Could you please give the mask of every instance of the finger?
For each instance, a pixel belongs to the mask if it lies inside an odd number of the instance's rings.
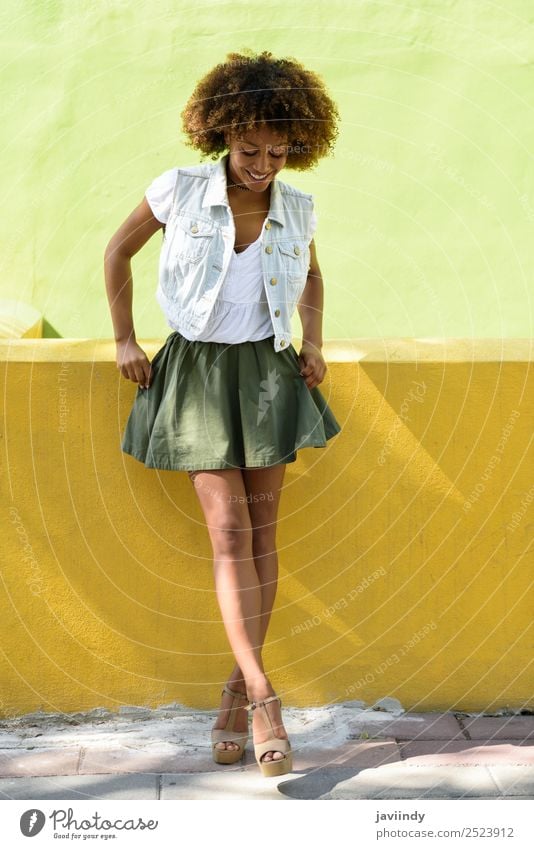
[[[149,388],[151,384],[152,380],[152,371],[151,366],[148,362],[146,369],[145,367],[145,385]]]
[[[135,380],[142,389],[145,385],[145,377],[144,370],[142,364],[136,364],[134,367],[135,376]]]

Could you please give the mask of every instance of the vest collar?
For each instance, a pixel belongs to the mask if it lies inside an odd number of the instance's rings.
[[[224,205],[229,207],[227,192],[226,167],[229,156],[228,152],[217,162],[210,166],[208,184],[202,204],[202,207],[217,205]],[[276,221],[283,226],[285,225],[285,217],[282,193],[276,176],[271,183],[269,219]]]

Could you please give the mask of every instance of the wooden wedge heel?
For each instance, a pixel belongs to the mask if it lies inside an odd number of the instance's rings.
[[[284,738],[280,738],[275,735],[273,724],[265,706],[268,703],[275,700],[279,701],[281,708],[282,702],[278,696],[274,695],[264,700],[256,702],[249,702],[249,704],[244,706],[246,710],[255,710],[259,709],[266,727],[272,732],[272,737],[258,744],[254,743],[254,751],[256,760],[261,771],[264,776],[271,777],[286,774],[292,770],[292,752],[289,740]],[[269,751],[283,752],[284,757],[276,760],[264,761],[260,759]]]
[[[225,685],[221,694],[226,693],[233,697],[233,701],[229,711],[228,721],[223,729],[212,729],[211,736],[213,759],[215,763],[224,764],[234,764],[242,758],[249,736],[248,727],[246,732],[238,732],[234,731],[236,712],[239,706],[239,701],[244,700],[248,701],[246,694],[234,691]],[[229,742],[236,743],[239,748],[230,750],[216,748],[216,743]]]

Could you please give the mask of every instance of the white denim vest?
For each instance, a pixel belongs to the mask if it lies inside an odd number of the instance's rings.
[[[235,241],[235,227],[226,189],[226,171],[227,153],[216,163],[207,163],[178,169],[171,210],[166,224],[160,256],[157,300],[165,314],[175,327],[192,339],[201,334],[206,325],[230,263]],[[261,257],[264,286],[274,332],[274,350],[278,352],[292,343],[291,318],[305,286],[310,263],[309,233],[313,208],[312,196],[276,179],[271,182],[270,207],[261,240]]]

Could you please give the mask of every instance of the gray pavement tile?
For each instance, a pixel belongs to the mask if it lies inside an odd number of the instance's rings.
[[[177,747],[175,754],[154,752],[151,748],[145,749],[133,747],[118,747],[114,748],[85,748],[79,768],[79,774],[124,773],[148,773],[161,774],[166,772],[193,773],[200,773],[212,770],[215,765],[211,756],[211,750],[206,748],[195,751]]]
[[[66,775],[76,775],[79,764],[81,749],[77,747],[75,748],[38,749],[11,749],[7,751],[0,751],[0,777],[28,777]]]
[[[295,775],[283,776],[277,788],[281,794],[291,799],[310,800],[325,798],[329,798],[329,794],[339,785],[353,778],[360,770],[353,766],[330,766]]]
[[[0,799],[79,799],[157,800],[158,796],[158,776],[150,775],[95,775],[93,776],[62,776],[51,778],[10,778],[0,779]]]
[[[456,739],[466,739],[454,714],[437,712],[421,713],[409,712],[393,719],[379,717],[371,719],[362,715],[349,722],[349,736],[357,740],[363,732],[375,738],[389,737],[404,740],[416,739],[420,740],[437,739],[449,740]]]
[[[489,766],[488,768],[494,780],[504,796],[515,798],[519,796],[523,798],[534,798],[534,768],[531,766],[521,766],[500,765],[496,766]]]
[[[287,775],[278,777],[266,778],[262,776],[255,761],[254,767],[236,768],[229,764],[229,771],[224,774],[220,772],[205,773],[196,775],[167,774],[162,776],[161,783],[161,800],[224,800],[228,799],[255,800],[289,800],[286,796],[279,792],[278,785],[288,777]]]
[[[360,768],[377,767],[387,763],[399,762],[401,758],[398,743],[393,739],[383,738],[370,740],[350,740],[344,744],[329,748],[314,749],[313,745],[293,749],[293,765],[295,770],[299,772],[328,767],[344,767],[348,766]],[[253,752],[246,751],[247,764],[254,761]]]
[[[502,738],[534,741],[534,716],[525,715],[493,717],[489,716],[475,717],[460,717],[462,725],[470,738],[479,740],[488,739],[498,739]]]

